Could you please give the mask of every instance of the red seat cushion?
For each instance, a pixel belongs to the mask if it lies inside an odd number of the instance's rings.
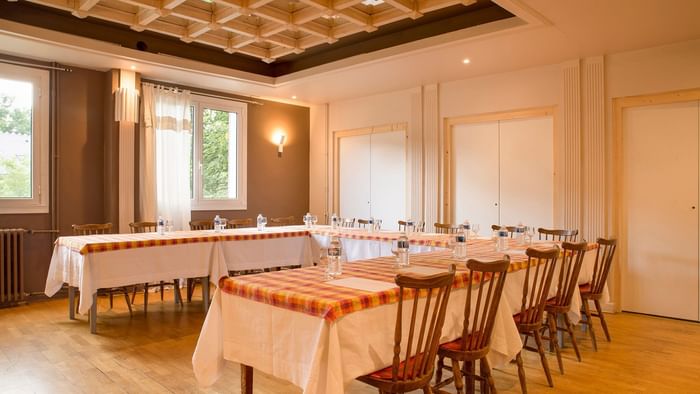
[[[521,313],[516,313],[518,314],[513,315],[514,320],[516,324],[520,324],[522,318]],[[536,308],[532,308],[527,311],[526,311],[528,315],[531,313],[535,313],[533,312],[529,312],[532,311]]]
[[[444,343],[440,345],[440,349],[448,350],[453,351],[460,351],[461,349],[461,344],[462,338],[460,337],[450,342]],[[470,333],[467,338],[467,341],[471,341],[472,339],[476,340],[478,338],[477,337],[474,333]],[[480,331],[476,333],[480,335]],[[469,346],[466,347],[469,348]]]
[[[407,370],[408,376],[404,376],[405,361],[403,361],[399,364],[398,373],[398,380],[406,380],[414,378],[413,374],[413,370],[415,367],[415,362],[420,364],[423,358],[423,352],[408,359],[408,366]],[[393,378],[392,373],[392,365],[385,368],[374,372],[369,375],[370,377],[378,379],[390,380]]]
[[[590,283],[586,283],[586,284],[579,285],[579,289],[580,293],[590,293],[592,289],[591,290],[591,285]]]

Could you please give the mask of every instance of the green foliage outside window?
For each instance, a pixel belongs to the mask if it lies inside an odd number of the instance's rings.
[[[235,196],[228,196],[229,162],[229,113],[225,111],[221,111],[209,109],[204,109],[203,114],[202,172],[203,190],[203,197],[206,199],[224,199]]]
[[[28,154],[21,154],[24,152],[14,152],[9,156],[0,156],[0,198],[31,198],[31,147],[30,145]],[[3,143],[4,137],[11,138],[12,135],[20,135],[31,136],[32,131],[31,120],[32,114],[30,109],[13,108],[14,97],[8,96],[0,92],[0,143]]]

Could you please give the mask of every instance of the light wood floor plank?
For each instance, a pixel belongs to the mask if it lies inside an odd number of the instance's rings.
[[[143,316],[142,298],[137,297],[134,315],[130,318],[123,301],[116,297],[114,310],[108,310],[108,299],[99,299],[98,335],[89,334],[87,318],[79,315],[79,321],[69,321],[67,317],[67,300],[54,300],[13,308],[0,310],[0,392],[5,393],[226,393],[237,392],[240,384],[239,367],[233,363],[228,363],[225,373],[213,387],[198,388],[192,372],[191,358],[204,317],[199,300],[181,307],[172,304],[172,294],[166,291],[166,302],[161,303],[158,296],[151,297],[148,316]],[[548,388],[537,356],[531,352],[524,354],[529,393],[575,393],[579,392],[620,393],[700,393],[700,324],[639,315],[622,313],[608,316],[613,342],[605,342],[600,325],[596,325],[599,341],[599,352],[593,352],[587,333],[576,330],[584,362],[578,363],[570,347],[563,351],[566,375],[554,373],[555,389]],[[255,371],[255,393],[301,393],[299,389],[289,383]],[[494,372],[497,388],[504,393],[520,393],[516,366],[512,364]],[[355,381],[346,391],[350,394],[376,393],[374,389]],[[555,358],[550,354],[551,366],[556,364]]]

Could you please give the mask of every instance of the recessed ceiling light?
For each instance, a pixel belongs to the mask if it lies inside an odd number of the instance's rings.
[[[295,100],[298,98],[296,97],[298,96],[294,95],[290,97]]]
[[[463,64],[470,64],[470,59],[468,58],[466,58],[462,60]]]

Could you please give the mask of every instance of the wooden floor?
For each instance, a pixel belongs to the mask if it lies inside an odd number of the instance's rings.
[[[161,303],[157,295],[151,296],[147,319],[142,312],[142,299],[137,297],[134,315],[131,319],[123,302],[116,302],[114,310],[108,310],[108,301],[101,298],[98,313],[98,335],[89,334],[87,319],[83,315],[76,321],[67,320],[67,300],[56,300],[0,310],[0,393],[146,393],[239,392],[239,366],[229,362],[224,376],[212,387],[204,389],[198,388],[192,372],[191,358],[204,316],[200,302],[195,301],[181,308],[169,301],[171,294],[166,291],[166,303]],[[577,331],[584,362],[576,362],[571,348],[564,349],[566,375],[558,374],[555,357],[550,356],[550,364],[554,371],[555,389],[548,388],[538,359],[533,353],[524,355],[529,393],[603,393],[647,392],[652,393],[700,393],[700,324],[624,313],[607,316],[614,342],[600,342],[598,353],[593,352],[587,336]],[[255,393],[301,393],[299,389],[288,383],[255,371]],[[520,393],[515,364],[511,365],[494,373],[499,392]],[[347,393],[377,393],[372,389],[356,381],[348,388]],[[599,338],[604,336],[598,327]]]

